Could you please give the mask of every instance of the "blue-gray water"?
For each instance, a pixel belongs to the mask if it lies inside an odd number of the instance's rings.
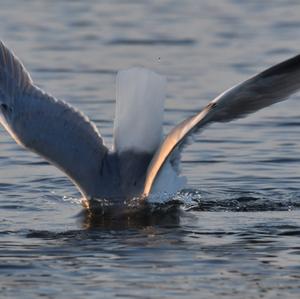
[[[189,181],[185,195],[195,207],[178,217],[173,216],[110,223],[101,219],[93,220],[81,213],[80,195],[64,175],[38,157],[18,147],[2,128],[0,137],[0,298],[267,298],[299,298],[300,286],[300,135],[300,94],[285,102],[268,108],[243,120],[211,126],[196,138],[196,142],[184,151],[182,168]],[[0,38],[17,53],[29,70],[37,84],[57,97],[64,99],[84,112],[96,123],[105,139],[111,144],[115,91],[115,77],[117,70],[137,65],[148,67],[166,75],[168,79],[168,95],[165,117],[165,133],[177,123],[197,111],[221,91],[265,68],[299,53],[300,45],[300,2],[293,0],[259,1],[222,0],[218,1],[177,0],[167,1],[80,1],[2,0],[0,12]]]

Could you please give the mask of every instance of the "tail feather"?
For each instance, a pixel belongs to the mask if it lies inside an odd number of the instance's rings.
[[[129,150],[152,153],[157,149],[162,139],[163,114],[165,97],[165,88],[166,82],[165,78],[149,70],[142,68],[132,68],[118,73],[117,79],[116,96],[116,112],[114,126],[114,149],[118,152],[123,152]]]

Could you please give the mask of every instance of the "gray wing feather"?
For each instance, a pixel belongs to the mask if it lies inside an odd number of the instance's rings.
[[[175,150],[184,146],[188,136],[197,132],[202,128],[211,123],[216,122],[228,122],[232,120],[244,117],[263,108],[284,100],[300,89],[300,54],[290,59],[276,65],[233,87],[224,92],[212,101],[201,111],[197,114],[185,120],[178,125],[168,134],[155,154],[148,168],[147,173],[144,190],[144,196],[149,195],[156,178],[165,163]]]
[[[11,114],[6,115],[8,125],[4,126],[15,140],[26,148],[40,155],[59,168],[68,175],[70,179],[74,182],[85,197],[92,197],[97,195],[97,181],[100,175],[102,162],[108,151],[98,131],[93,123],[88,120],[83,114],[65,102],[57,99],[46,93],[34,85],[28,73],[22,64],[10,50],[2,43],[0,43],[0,98],[1,102],[8,103],[12,108]]]
[[[220,122],[227,122],[239,118],[245,117],[247,114],[255,112],[263,108],[287,99],[292,94],[298,91],[300,87],[300,54],[288,60],[274,66],[262,72],[240,84],[226,91],[211,102],[217,104],[216,108],[213,114],[211,121]]]

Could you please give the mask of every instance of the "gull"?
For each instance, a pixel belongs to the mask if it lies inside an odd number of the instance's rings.
[[[162,131],[166,81],[164,77],[152,71],[142,68],[136,68],[120,71],[117,76],[116,109],[114,124],[114,143],[111,149],[106,146],[96,126],[82,113],[67,103],[52,96],[35,85],[22,63],[4,44],[0,41],[0,121],[2,125],[15,141],[27,149],[36,153],[64,172],[75,185],[83,196],[83,206],[91,210],[96,206],[97,199],[102,199],[112,203],[118,203],[133,198],[140,198],[145,202],[156,194],[164,193],[173,194],[184,186],[185,178],[180,176],[179,170],[180,154],[191,135],[199,132],[205,127],[216,122],[229,122],[286,99],[300,89],[300,54],[294,57],[278,64],[230,88],[211,101],[199,112],[186,119],[173,128],[163,139]]]

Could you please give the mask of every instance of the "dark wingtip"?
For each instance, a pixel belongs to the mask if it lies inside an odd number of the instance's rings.
[[[261,78],[265,78],[267,77],[279,75],[287,73],[291,73],[296,71],[300,71],[300,54],[273,66],[259,74],[258,76]]]

